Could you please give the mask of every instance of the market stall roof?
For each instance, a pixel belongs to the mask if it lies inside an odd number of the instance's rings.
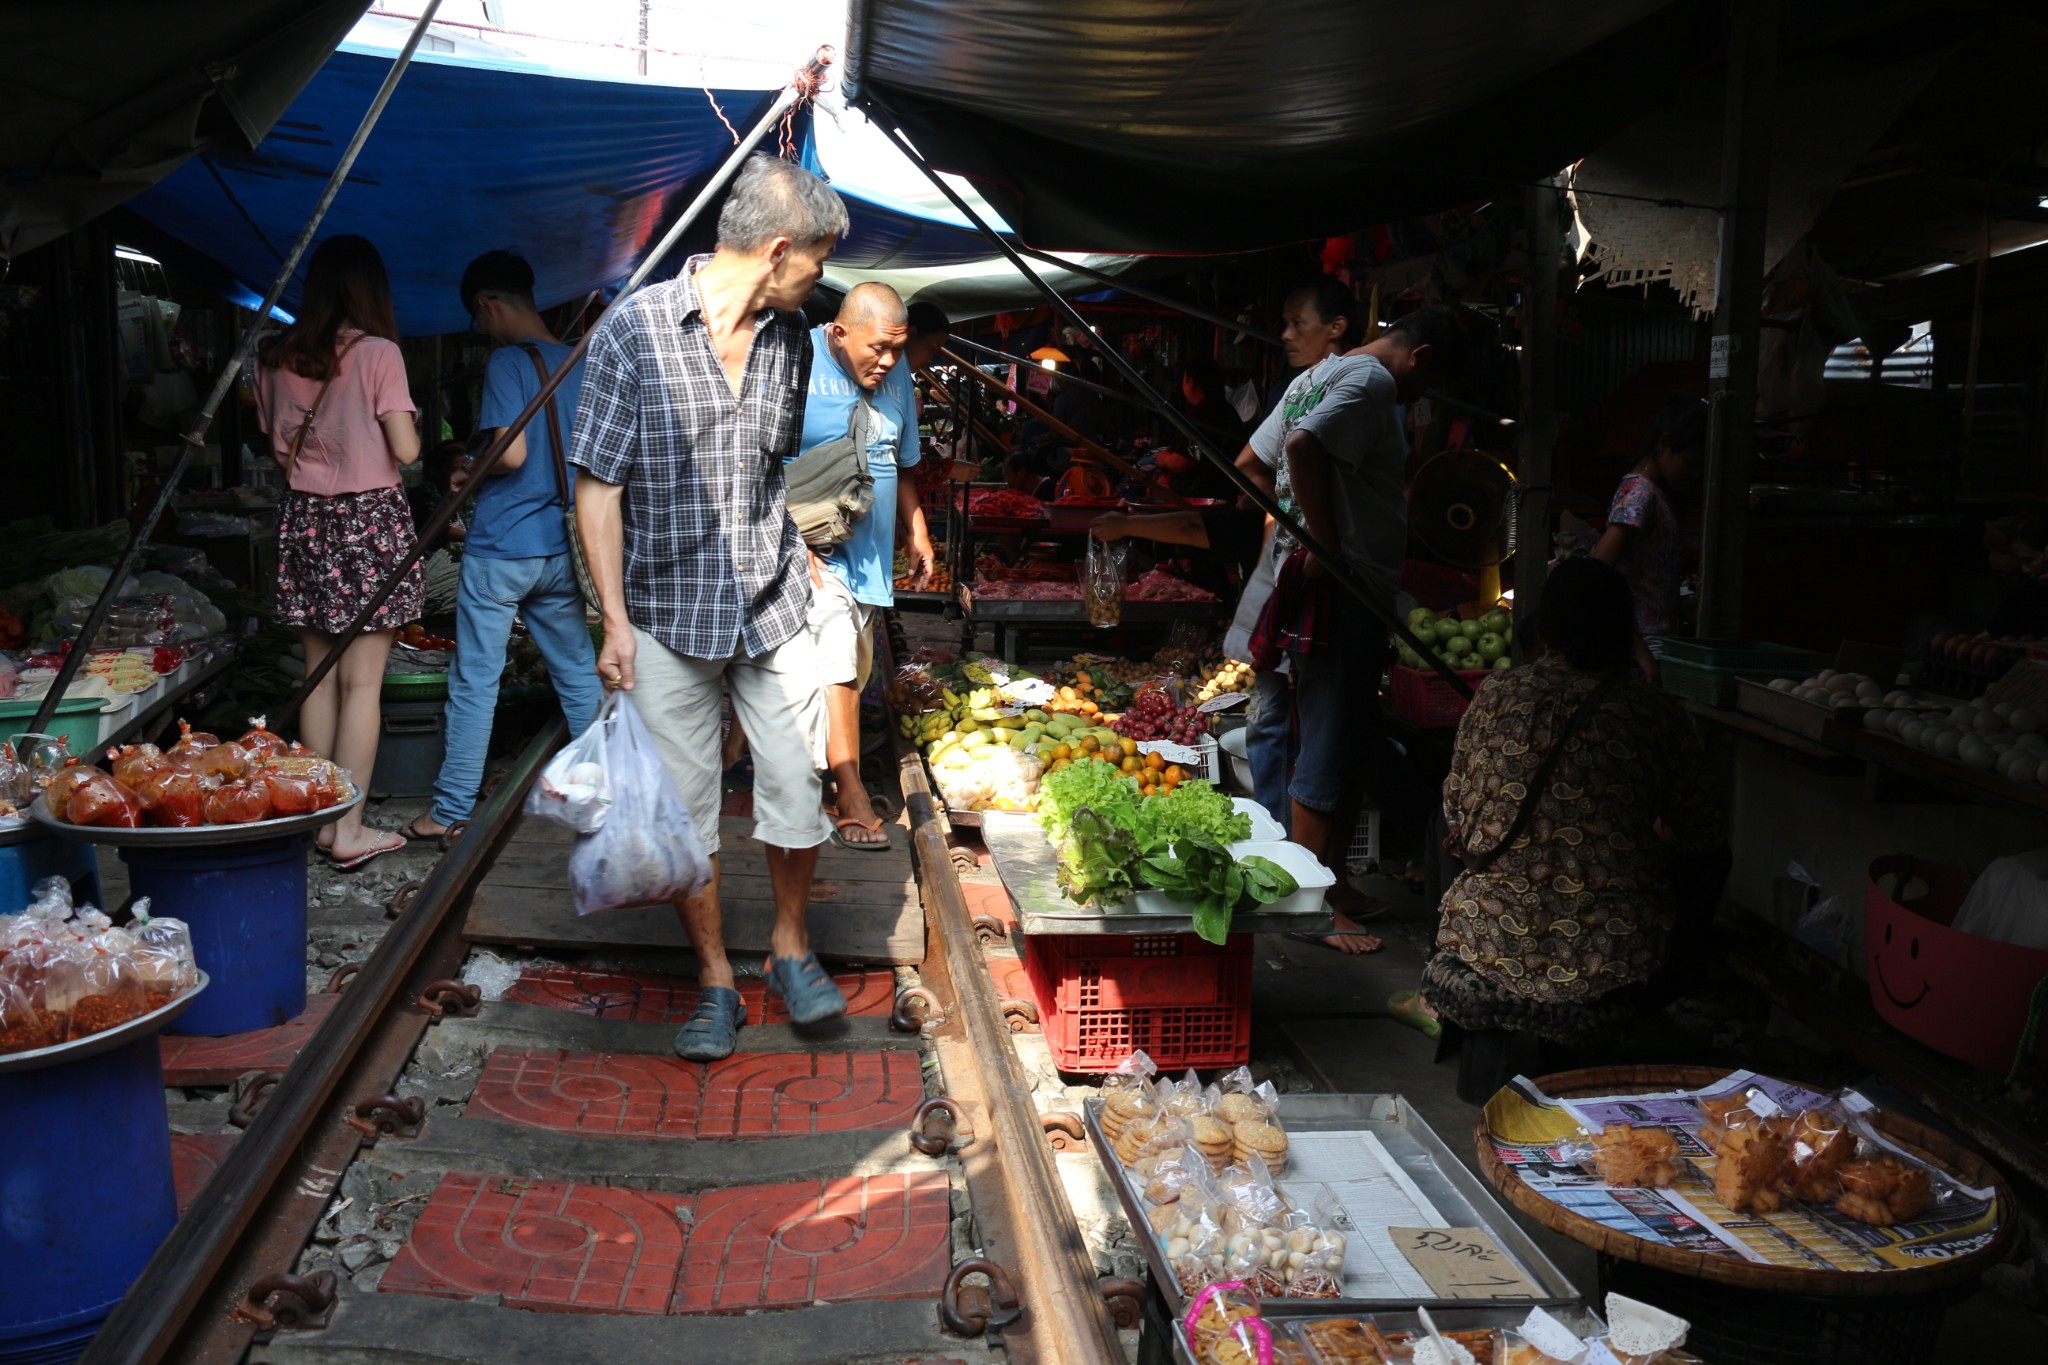
[[[368,5],[366,0],[105,0],[87,6],[72,0],[7,0],[0,54],[0,259],[16,256],[72,230],[175,170],[199,150],[256,146]]]
[[[1520,0],[1425,5],[1377,0],[1125,0],[1078,7],[1059,0],[855,0],[846,75],[850,98],[894,110],[917,145],[941,167],[969,178],[1029,243],[1049,250],[1227,252],[1341,232],[1494,192],[1503,184],[1554,173],[1653,102],[1677,75],[1718,52],[1717,7],[1691,0],[1584,0],[1574,5],[1532,5]]]

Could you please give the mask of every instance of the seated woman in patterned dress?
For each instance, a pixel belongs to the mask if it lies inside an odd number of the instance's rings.
[[[1423,972],[1423,995],[1438,1016],[1464,1031],[1459,1093],[1478,1103],[1515,1072],[1541,1067],[1545,1044],[1580,1047],[1620,1030],[1652,1003],[1646,984],[1671,958],[1679,913],[1671,863],[1690,851],[1719,850],[1724,816],[1690,722],[1674,700],[1643,678],[1632,664],[1637,641],[1629,585],[1615,569],[1595,560],[1572,560],[1553,571],[1538,610],[1545,657],[1487,680],[1461,722],[1443,795],[1450,853],[1464,865],[1442,899],[1436,953]]]

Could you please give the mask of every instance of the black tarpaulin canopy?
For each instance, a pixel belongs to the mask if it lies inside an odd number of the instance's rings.
[[[204,148],[217,145],[253,149],[364,12],[369,0],[5,0],[0,6],[0,258],[12,257],[56,238],[149,187]]]
[[[1719,54],[1718,7],[1702,0],[1581,0],[1569,5],[1490,0],[1429,4],[1406,0],[1163,0],[854,0],[846,77],[850,97],[887,106],[934,164],[968,178],[1030,244],[1049,250],[1219,253],[1326,235],[1442,207],[1559,170],[1647,108],[1676,76]]]

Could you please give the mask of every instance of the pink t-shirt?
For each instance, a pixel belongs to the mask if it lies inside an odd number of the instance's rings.
[[[394,412],[418,412],[409,392],[402,354],[395,342],[363,335],[346,353],[294,464],[289,487],[323,497],[400,486],[399,468],[388,447],[380,419]],[[306,378],[285,368],[258,367],[255,389],[259,417],[270,438],[275,459],[283,466],[295,433],[318,396],[322,381]],[[337,346],[359,333],[344,328]]]

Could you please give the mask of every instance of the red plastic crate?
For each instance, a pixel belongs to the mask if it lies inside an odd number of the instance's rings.
[[[1111,1072],[1136,1050],[1144,1050],[1161,1070],[1236,1066],[1249,1060],[1253,950],[1251,934],[1233,934],[1225,946],[1212,945],[1194,935],[1026,935],[1024,959],[1039,1010],[1041,1028],[1061,1071]]]
[[[1456,727],[1470,703],[1434,670],[1418,669],[1396,663],[1390,669],[1392,707],[1396,715],[1421,728]],[[1458,670],[1458,675],[1475,691],[1495,670]]]

